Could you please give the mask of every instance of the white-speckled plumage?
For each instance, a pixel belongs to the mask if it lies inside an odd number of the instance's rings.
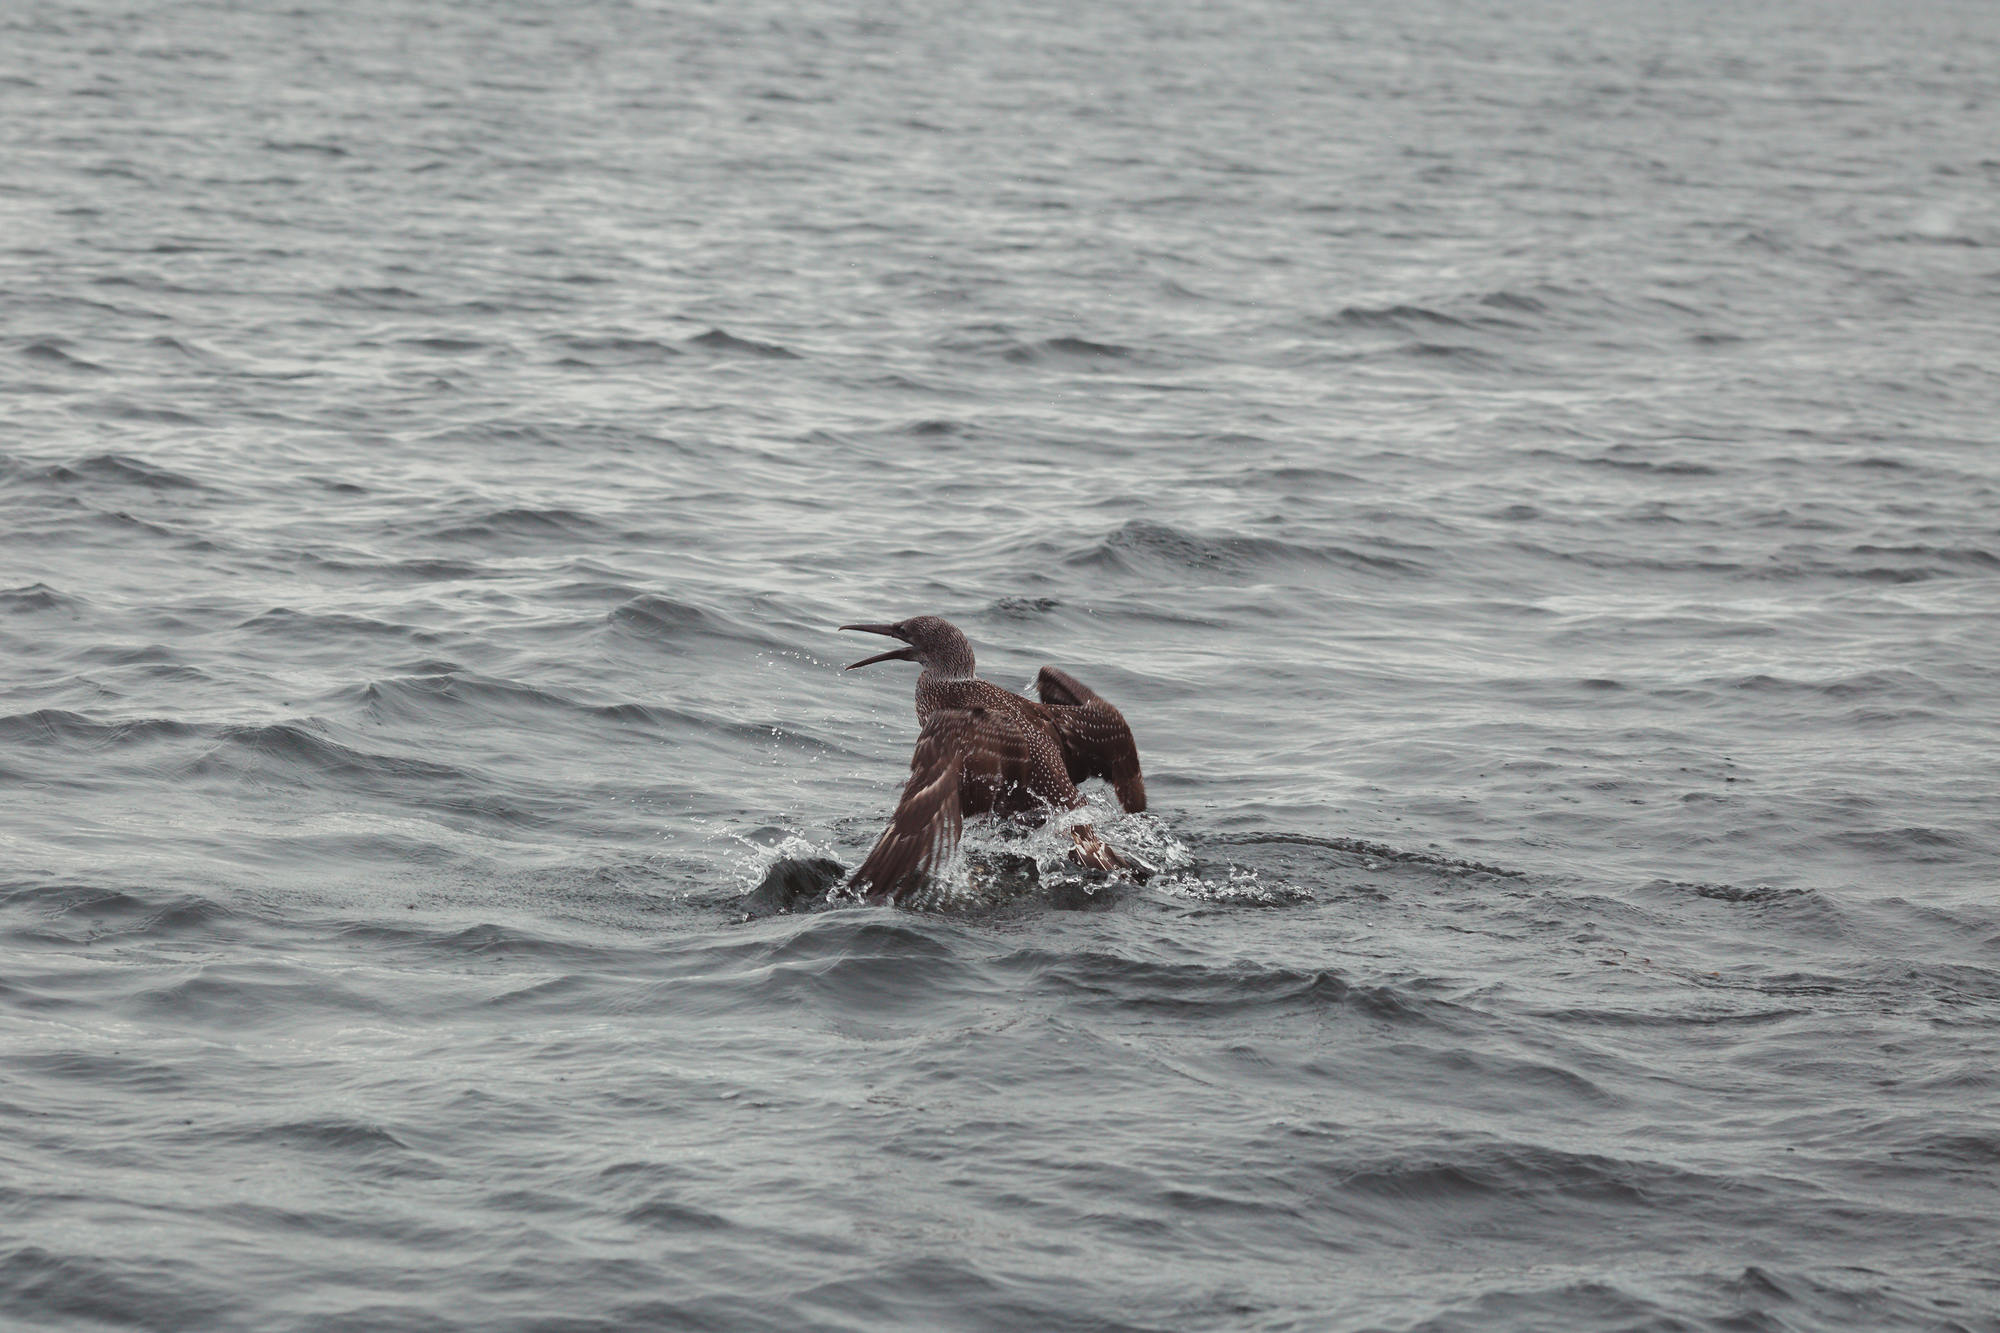
[[[1063,671],[1045,666],[1037,677],[1038,703],[977,678],[971,644],[957,627],[937,616],[920,616],[892,624],[841,627],[899,638],[909,646],[856,662],[851,668],[887,660],[914,660],[923,667],[914,693],[920,732],[911,760],[911,773],[890,824],[847,886],[876,900],[895,900],[949,857],[959,841],[965,817],[988,815],[1037,818],[1084,803],[1076,784],[1095,776],[1111,782],[1125,811],[1145,809],[1143,777],[1130,729],[1117,709]],[[1082,864],[1109,871],[1126,864],[1084,824],[1072,828],[1073,854]]]

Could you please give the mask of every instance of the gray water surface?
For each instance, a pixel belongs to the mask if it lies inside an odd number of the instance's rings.
[[[1876,3],[1138,4],[143,3],[95,0],[0,13],[0,1323],[53,1330],[2000,1329],[2000,16],[1988,5]],[[1122,706],[1140,740],[1153,807],[1098,826],[1160,872],[1144,885],[1077,883],[1055,841],[978,830],[928,912],[780,900],[759,884],[781,859],[859,860],[893,808],[915,734],[909,667],[838,668],[876,648],[832,627],[926,612],[953,618],[1003,685],[1057,663]],[[1026,848],[1041,882],[998,888],[981,865]]]

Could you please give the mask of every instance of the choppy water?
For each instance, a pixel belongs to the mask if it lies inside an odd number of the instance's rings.
[[[0,885],[0,1314],[11,1326],[74,1329],[2000,1329],[2000,460],[2000,18],[1990,6],[1855,4],[1039,4],[100,3],[16,6],[0,18]],[[856,861],[891,808],[914,732],[907,667],[843,675],[839,623],[926,612],[956,619],[1003,684],[1058,662],[1123,706],[1139,736],[1155,807],[1104,830],[1166,868],[1145,887],[955,880],[951,911],[773,910],[760,879],[780,856]]]

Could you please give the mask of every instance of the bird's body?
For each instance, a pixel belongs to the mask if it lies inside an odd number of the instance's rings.
[[[911,774],[890,825],[848,884],[874,901],[897,899],[920,877],[946,860],[960,839],[964,818],[985,815],[1037,817],[1084,804],[1076,784],[1096,776],[1111,782],[1125,811],[1145,809],[1144,782],[1131,732],[1118,710],[1065,672],[1045,666],[1037,677],[1037,702],[975,677],[971,647],[961,632],[941,618],[924,616],[892,624],[842,627],[896,637],[911,645],[852,664],[857,667],[885,660],[914,660],[923,665],[914,696],[920,732],[911,760]],[[1085,824],[1072,827],[1073,856],[1090,866],[1110,871],[1125,865]]]

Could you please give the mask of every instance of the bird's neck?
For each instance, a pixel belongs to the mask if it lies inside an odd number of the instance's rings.
[[[969,662],[961,668],[955,664],[951,666],[926,665],[919,678],[920,683],[927,682],[936,683],[976,679],[975,673]]]
[[[975,661],[969,645],[961,641],[955,645],[948,645],[943,652],[933,649],[934,655],[927,655],[923,663],[922,678],[938,681],[965,680],[975,679]]]
[[[935,708],[963,706],[963,690],[957,687],[977,679],[969,669],[962,673],[927,665],[917,680],[915,695],[916,708],[920,718]]]

